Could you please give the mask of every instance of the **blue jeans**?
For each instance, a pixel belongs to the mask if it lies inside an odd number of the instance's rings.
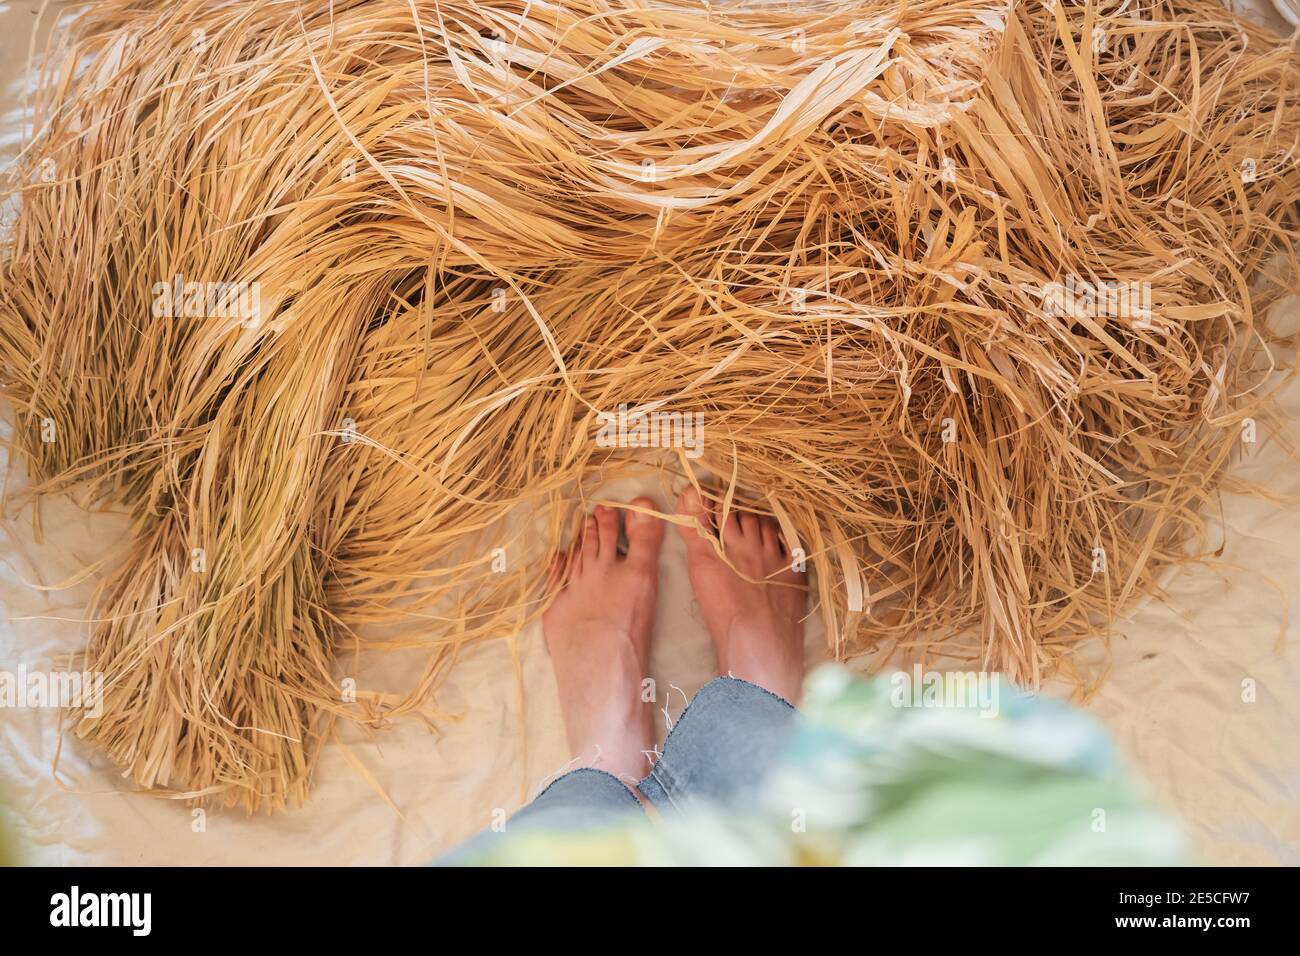
[[[651,772],[637,784],[641,794],[661,813],[672,813],[699,799],[722,805],[745,797],[775,763],[793,726],[794,708],[783,699],[752,683],[722,676],[704,686],[676,722],[665,741],[663,751]],[[551,830],[597,827],[614,822],[625,814],[642,812],[641,803],[629,788],[615,776],[599,769],[581,768],[562,775],[508,821],[508,833],[527,827]],[[505,837],[505,833],[484,832],[453,854],[456,858],[482,848],[482,841]]]

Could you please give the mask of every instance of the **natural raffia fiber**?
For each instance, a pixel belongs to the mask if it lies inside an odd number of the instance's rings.
[[[696,462],[597,444],[598,413],[626,406],[704,414],[709,493],[775,514],[815,569],[816,604],[836,653],[942,640],[944,650],[1032,685],[1056,669],[1165,563],[1186,554],[1247,417],[1263,415],[1269,339],[1260,311],[1284,289],[1260,275],[1269,259],[1294,276],[1300,59],[1292,45],[1204,0],[1078,4],[957,0],[702,4],[686,0],[567,0],[563,3],[402,0],[104,0],[89,6],[42,67],[31,139],[14,176],[21,205],[1,256],[0,357],[16,435],[39,493],[71,489],[130,507],[135,532],[127,553],[111,560],[95,599],[85,667],[107,675],[103,716],[74,725],[144,784],[267,810],[304,797],[318,743],[338,717],[375,723],[418,711],[467,641],[516,633],[541,610],[544,561],[600,482],[647,463],[680,481]],[[384,644],[428,647],[429,667],[406,697],[340,694],[337,655],[365,646],[362,625],[389,625]],[[259,316],[154,315],[159,284],[177,277],[259,289]],[[1117,315],[1051,292],[1073,281],[1143,291],[1150,308]]]

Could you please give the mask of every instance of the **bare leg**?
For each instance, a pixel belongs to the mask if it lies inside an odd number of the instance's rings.
[[[647,675],[649,648],[657,597],[657,558],[663,535],[663,522],[630,511],[625,513],[627,555],[618,554],[618,510],[601,506],[586,521],[570,552],[556,560],[551,583],[559,592],[542,619],[545,639],[554,667],[570,748],[580,765],[610,772],[633,788],[651,766],[644,753],[654,748],[653,707],[641,700],[641,683]],[[650,498],[637,498],[631,503],[648,508],[657,507]]]

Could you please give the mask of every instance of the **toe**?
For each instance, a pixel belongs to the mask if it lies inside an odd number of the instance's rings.
[[[761,539],[760,518],[755,514],[748,512],[742,512],[738,517],[742,534],[744,538],[756,546],[761,546]]]
[[[566,584],[580,576],[582,568],[583,526],[579,526],[578,530],[573,535],[564,554],[564,561],[566,576]]]
[[[713,517],[699,493],[694,487],[689,487],[679,496],[676,507],[677,513],[689,517],[695,518],[704,533],[711,533],[714,523]],[[677,525],[677,529],[689,550],[707,549],[711,550],[710,544],[697,528],[689,525]]]
[[[619,520],[619,515],[616,509],[601,505],[595,508],[595,519],[597,528],[598,548],[598,558],[605,561],[612,561],[617,557]]]
[[[733,509],[728,515],[723,525],[721,533],[724,549],[733,549],[741,547],[745,538],[740,513]]]
[[[664,523],[657,517],[637,511],[628,510],[624,512],[624,518],[628,547],[627,558],[634,560],[643,560],[652,561],[656,559],[662,541],[664,530]],[[652,499],[644,496],[632,499],[631,504],[639,508],[650,509],[657,509],[657,503]]]
[[[595,516],[588,516],[584,521],[581,533],[581,541],[578,549],[582,566],[584,568],[593,564],[598,558],[600,550],[599,539],[599,529]]]

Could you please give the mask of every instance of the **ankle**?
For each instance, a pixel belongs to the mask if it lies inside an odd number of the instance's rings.
[[[719,671],[723,675],[754,684],[793,704],[797,703],[801,693],[804,670],[801,649],[780,649],[768,638],[750,642],[736,639],[717,646]]]
[[[623,768],[630,766],[634,772],[644,764],[643,752],[653,748],[653,725],[650,712],[645,705],[639,705],[634,711],[609,714],[603,717],[595,717],[590,726],[570,735],[572,754],[582,765],[611,771],[611,766]]]
[[[612,774],[629,787],[634,787],[650,768],[653,755],[652,742],[644,741],[611,741],[607,739],[605,744],[593,744],[578,753],[578,763],[582,766]]]

